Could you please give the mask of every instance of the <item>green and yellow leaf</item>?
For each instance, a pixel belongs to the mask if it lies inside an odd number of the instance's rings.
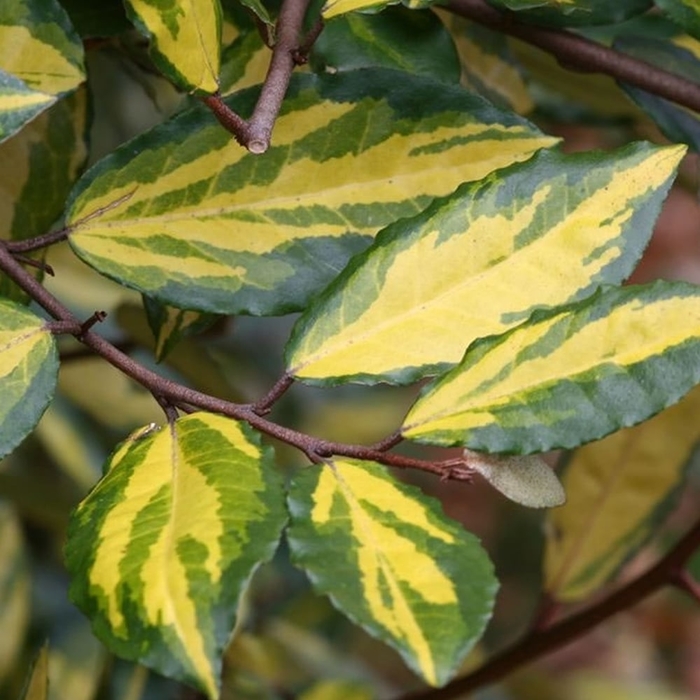
[[[533,22],[558,26],[600,25],[615,24],[636,15],[642,14],[652,6],[652,0],[616,0],[612,2],[608,0],[489,0],[489,4],[504,10],[515,12]]]
[[[89,171],[75,188],[66,221],[74,228],[70,241],[79,256],[102,273],[165,303],[178,307],[220,313],[278,314],[300,309],[336,276],[352,255],[367,247],[377,230],[396,218],[417,213],[435,196],[447,194],[464,181],[478,179],[499,167],[528,158],[534,151],[555,143],[517,116],[504,114],[464,90],[416,76],[380,69],[319,76],[299,75],[293,80],[274,132],[274,145],[261,157],[242,150],[206,110],[196,109],[179,116],[117,150]],[[257,92],[247,91],[227,101],[242,114],[253,106]]]
[[[451,32],[461,65],[461,81],[464,86],[481,94],[495,104],[505,106],[520,114],[526,114],[532,111],[535,106],[518,64],[511,52],[506,36],[466,20],[444,10],[436,9],[436,13]]]
[[[0,5],[0,140],[7,138],[24,124],[55,102],[57,97],[75,89],[85,78],[82,43],[72,27],[66,13],[56,0],[4,0]]]
[[[497,585],[490,562],[475,537],[444,516],[438,503],[415,488],[397,482],[378,464],[349,459],[336,459],[320,468],[309,468],[294,481],[289,497],[292,519],[289,540],[293,561],[308,573],[316,590],[329,596],[337,608],[370,633],[396,649],[412,669],[433,685],[443,685],[456,671],[465,655],[481,635],[490,616]]]
[[[180,309],[164,305],[147,297],[143,297],[144,307],[150,328],[155,339],[155,346],[154,350],[157,362],[161,362],[166,357],[182,338],[200,333],[210,327],[219,317],[215,315]]]
[[[609,287],[578,303],[548,311],[535,312],[529,321],[506,333],[474,342],[458,366],[428,386],[406,417],[402,431],[405,437],[434,445],[463,445],[477,451],[527,453],[574,447],[645,420],[683,397],[700,379],[700,288],[689,284],[662,282],[638,287]]]
[[[411,9],[419,9],[428,7],[436,2],[436,0],[327,0],[322,9],[322,15],[325,21],[347,13],[360,11],[371,12],[378,12],[388,5],[400,3]]]
[[[489,455],[464,449],[464,454],[467,464],[477,472],[497,490],[511,500],[525,506],[536,508],[549,508],[562,505],[566,501],[565,491],[553,470],[539,455],[511,456]]]
[[[569,497],[566,505],[549,514],[544,567],[544,588],[553,599],[571,602],[588,598],[619,571],[620,567],[654,535],[672,506],[685,477],[685,473],[700,438],[700,423],[696,420],[700,406],[700,389],[695,388],[680,402],[640,425],[620,431],[576,450],[567,465],[562,479]]]
[[[212,93],[218,91],[222,14],[219,0],[175,0],[165,3],[154,0],[125,0],[128,15],[135,23],[152,41],[151,54],[154,61],[167,77],[180,87],[189,91]]]
[[[685,149],[681,147],[660,148],[640,143],[613,153],[568,155],[544,151],[525,163],[495,172],[478,183],[466,184],[444,199],[437,200],[418,216],[396,222],[382,231],[369,249],[357,257],[300,317],[287,349],[287,366],[296,377],[308,381],[407,382],[459,362],[468,346],[478,338],[503,332],[526,319],[538,307],[553,306],[587,296],[601,283],[617,283],[628,277],[650,238],[652,227]]]
[[[0,299],[0,402],[0,457],[4,457],[14,449],[36,425],[53,396],[57,379],[58,367],[58,356],[53,335],[46,327],[45,321],[16,303]]]
[[[262,449],[256,436],[243,425],[215,414],[193,413],[158,431],[153,424],[135,432],[111,455],[104,478],[74,512],[69,528],[66,558],[72,576],[71,597],[91,619],[96,635],[120,656],[136,660],[164,674],[194,684],[212,698],[217,698],[222,653],[232,630],[240,597],[255,568],[274,553],[285,518],[281,483],[272,465],[270,451]]]
[[[75,93],[62,99],[41,114],[12,138],[0,143],[0,162],[12,163],[12,167],[0,169],[0,239],[17,241],[27,239],[46,232],[59,218],[64,208],[66,199],[82,168],[87,156],[86,140],[88,125],[88,103],[86,90],[78,89]],[[0,296],[18,301],[26,301],[27,295],[5,276],[0,274]]]

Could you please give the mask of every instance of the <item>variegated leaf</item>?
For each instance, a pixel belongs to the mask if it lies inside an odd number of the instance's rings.
[[[452,34],[461,65],[461,78],[462,84],[484,96],[496,105],[505,106],[520,114],[526,114],[534,108],[533,101],[518,64],[509,48],[508,39],[505,35],[468,21],[438,7],[435,11]]]
[[[86,89],[80,88],[73,94],[62,99],[35,119],[12,138],[0,143],[0,162],[12,163],[12,167],[0,169],[0,238],[6,240],[23,240],[46,232],[59,218],[64,208],[66,199],[87,158],[88,102]],[[0,296],[24,302],[28,296],[4,275],[0,275]]]
[[[535,150],[553,144],[522,119],[498,111],[460,88],[389,70],[361,70],[333,75],[299,75],[293,80],[275,129],[273,147],[259,157],[240,148],[206,110],[197,109],[181,115],[117,150],[88,172],[75,188],[66,221],[75,229],[69,238],[78,255],[98,270],[165,303],[184,308],[223,313],[278,314],[302,308],[311,296],[328,284],[346,264],[350,256],[365,248],[379,228],[398,217],[417,213],[432,197],[449,193],[462,181],[479,179],[496,168],[529,157]],[[248,91],[228,101],[243,114],[254,102],[256,93]]]
[[[128,16],[152,41],[151,54],[154,61],[167,77],[180,87],[189,91],[212,93],[218,91],[222,14],[219,0],[175,0],[165,3],[154,0],[125,0]]]
[[[82,43],[72,27],[66,13],[56,0],[4,0],[0,5],[0,141],[9,137],[25,123],[53,104],[58,96],[74,90],[85,78]]]
[[[7,300],[0,300],[0,397],[0,457],[7,455],[18,445],[35,426],[52,398],[57,380],[58,366],[58,354],[52,333],[47,329],[45,321],[17,304]]]
[[[680,402],[640,425],[623,430],[578,449],[569,460],[564,471],[563,481],[569,497],[565,506],[552,512],[548,520],[544,570],[544,588],[553,599],[570,602],[582,600],[593,594],[617,572],[656,533],[675,502],[692,455],[700,439],[700,388],[696,387]]]
[[[156,342],[155,347],[155,355],[158,362],[162,361],[182,338],[202,332],[211,326],[219,317],[215,315],[183,310],[165,305],[144,296],[144,307],[149,324]]]
[[[511,12],[515,12],[533,22],[559,26],[596,25],[615,24],[635,15],[643,13],[653,5],[652,0],[616,0],[612,2],[608,0],[489,0],[489,4]]]
[[[700,378],[700,287],[663,281],[640,287],[608,288],[575,305],[535,313],[530,320],[507,333],[474,342],[458,366],[428,386],[407,416],[401,433],[408,438],[435,445],[464,445],[478,451],[525,453],[573,447],[637,423],[679,400]]]
[[[395,4],[399,2],[412,9],[418,9],[427,7],[435,3],[437,0],[326,0],[325,4],[322,9],[322,16],[326,20],[351,12],[363,11],[378,12],[388,5]]]
[[[316,590],[329,596],[337,608],[376,637],[394,647],[411,667],[432,685],[443,685],[457,670],[462,659],[481,635],[490,615],[497,585],[490,562],[475,537],[444,516],[438,503],[422,494],[418,489],[397,482],[378,464],[349,459],[338,459],[320,468],[310,468],[294,480],[289,498],[292,519],[289,540],[293,561],[308,573]]]
[[[407,382],[459,362],[467,346],[477,338],[502,332],[525,320],[537,307],[552,306],[589,295],[601,283],[618,283],[630,274],[649,239],[654,222],[685,149],[681,147],[660,148],[639,143],[613,153],[565,155],[557,152],[542,152],[527,162],[496,172],[478,183],[464,185],[414,218],[398,221],[381,232],[372,246],[349,265],[299,319],[287,349],[287,365],[297,378],[314,381]]]
[[[261,448],[257,437],[240,423],[212,414],[194,413],[157,432],[149,426],[133,434],[111,455],[105,476],[77,509],[71,519],[66,550],[67,565],[72,575],[71,597],[91,619],[95,633],[118,655],[141,662],[165,674],[195,684],[211,698],[218,698],[221,655],[231,633],[240,597],[255,568],[274,553],[285,518],[281,483],[272,466],[270,452]]]

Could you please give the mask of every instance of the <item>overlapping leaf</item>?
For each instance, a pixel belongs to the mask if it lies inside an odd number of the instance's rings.
[[[216,322],[218,316],[189,311],[163,305],[144,296],[144,308],[146,312],[147,318],[155,339],[155,355],[158,362],[162,361],[182,338],[202,332]]]
[[[506,106],[520,114],[526,114],[534,108],[533,101],[518,64],[508,46],[508,38],[504,35],[466,20],[446,11],[437,9],[437,13],[451,33],[460,60],[462,84],[478,92],[495,104]]]
[[[339,459],[322,468],[310,468],[294,481],[289,498],[292,521],[289,538],[293,560],[308,573],[316,590],[329,595],[337,607],[372,634],[397,649],[408,664],[431,685],[444,684],[456,670],[464,656],[481,635],[490,614],[496,587],[491,564],[475,538],[443,515],[437,502],[422,495],[417,489],[396,482],[377,464],[348,459]]]
[[[240,149],[208,112],[198,109],[182,115],[125,145],[89,171],[77,185],[66,219],[76,229],[69,238],[77,254],[101,272],[166,303],[185,308],[225,313],[277,314],[301,308],[343,268],[351,255],[366,247],[377,230],[397,217],[417,213],[433,196],[448,194],[462,181],[478,179],[494,169],[527,158],[536,150],[554,142],[514,115],[506,115],[459,88],[393,71],[380,69],[319,76],[295,76],[275,129],[273,146],[261,157]],[[229,102],[243,113],[254,103],[255,92],[247,92]]]
[[[37,423],[52,397],[55,389],[58,369],[58,357],[53,336],[43,320],[16,303],[6,300],[0,300],[0,406],[0,457],[7,455],[21,442]]]
[[[691,456],[700,438],[700,423],[697,418],[700,407],[700,390],[696,387],[680,402],[640,425],[620,431],[577,450],[567,464],[563,479],[569,498],[566,506],[550,513],[545,554],[544,587],[552,598],[564,601],[576,601],[589,597],[653,536],[675,501]]]
[[[660,148],[638,144],[610,154],[567,155],[544,151],[526,163],[499,171],[478,183],[467,184],[413,218],[402,220],[386,228],[366,252],[356,258],[298,321],[287,350],[287,365],[295,376],[305,380],[327,381],[396,382],[410,381],[459,361],[468,345],[477,338],[502,332],[527,318],[536,307],[552,306],[589,295],[600,283],[616,283],[628,277],[648,240],[656,217],[685,148],[681,147]]]
[[[281,484],[271,465],[270,452],[262,450],[256,437],[239,423],[213,414],[194,413],[159,431],[139,430],[117,449],[109,461],[107,473],[72,516],[66,551],[67,563],[72,575],[71,596],[92,620],[95,633],[119,655],[140,661],[167,675],[191,682],[213,698],[217,698],[221,655],[230,634],[241,594],[255,567],[273,554],[285,519]]]
[[[20,133],[0,144],[0,162],[11,163],[12,167],[0,169],[0,238],[7,240],[23,240],[46,232],[59,218],[64,208],[66,199],[87,157],[86,137],[87,133],[87,92],[80,88],[73,94],[63,99],[32,121]],[[27,297],[5,275],[0,275],[0,296],[24,302]]]
[[[696,152],[700,151],[700,117],[697,113],[643,90],[623,83],[622,88],[634,101],[652,117],[660,129],[670,140],[685,143],[692,147]],[[656,39],[648,37],[625,37],[615,40],[615,48],[634,57],[644,60],[672,73],[693,81],[700,85],[700,56],[667,40]]]
[[[151,54],[154,61],[164,73],[175,83],[186,90],[212,93],[217,92],[220,62],[220,42],[222,15],[219,0],[174,0],[165,4],[154,0],[126,0],[127,14],[152,40]]]
[[[460,75],[459,61],[451,36],[433,12],[416,12],[401,6],[394,6],[376,14],[351,13],[328,23],[314,45],[311,60],[312,68],[318,72],[324,70],[347,70],[373,66],[381,66],[403,70],[410,73],[423,74],[445,82],[458,83]]]
[[[29,674],[22,693],[21,700],[47,700],[49,696],[49,654],[47,646],[43,646],[36,658]]]
[[[538,312],[527,322],[509,332],[474,342],[458,366],[428,387],[406,417],[402,431],[405,437],[436,445],[464,445],[478,451],[526,453],[575,446],[642,421],[682,398],[700,379],[700,288],[683,283],[660,282],[642,287],[609,288],[568,307]]]
[[[53,104],[58,96],[74,90],[84,79],[82,42],[74,31],[64,10],[56,0],[4,0],[0,5],[0,141],[9,137],[23,125]]]
[[[697,39],[700,39],[700,2],[697,0],[655,0],[655,4],[665,12],[679,24],[684,30]]]
[[[377,12],[388,5],[395,4],[399,2],[412,9],[426,8],[437,0],[327,0],[322,9],[322,15],[325,21],[350,12],[365,11]]]
[[[557,26],[596,25],[614,24],[644,12],[652,6],[652,0],[616,0],[612,2],[608,0],[489,0],[489,4],[499,8],[514,12],[525,17],[530,21]]]

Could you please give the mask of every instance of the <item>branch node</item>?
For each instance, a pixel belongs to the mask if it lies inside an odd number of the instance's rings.
[[[91,316],[80,325],[80,332],[79,337],[81,337],[91,329],[95,324],[103,322],[107,316],[107,312],[103,311],[95,311]]]
[[[172,402],[166,397],[156,392],[151,392],[154,398],[164,412],[169,425],[173,425],[179,416],[178,410]]]

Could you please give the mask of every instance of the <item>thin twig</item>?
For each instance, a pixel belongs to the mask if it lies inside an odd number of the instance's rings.
[[[288,373],[284,373],[265,396],[253,405],[253,410],[259,415],[264,415],[270,411],[272,407],[286,392],[294,383],[294,377]]]
[[[224,415],[247,423],[261,432],[298,449],[309,456],[323,458],[341,456],[373,461],[392,467],[420,469],[443,478],[468,481],[472,473],[466,468],[455,468],[454,459],[441,462],[417,459],[389,453],[366,446],[332,442],[313,437],[270,421],[258,414],[254,405],[232,403],[195,390],[159,375],[127,355],[111,343],[91,330],[84,331],[82,323],[56,298],[30,275],[13,257],[4,244],[0,243],[0,269],[50,314],[57,322],[47,324],[72,334],[85,345],[128,376],[141,384],[162,401],[167,401],[173,407],[194,408]],[[279,381],[280,387],[287,382]]]
[[[254,154],[262,154],[269,148],[272,130],[287,90],[300,48],[300,40],[303,22],[310,0],[283,0],[276,26],[275,39],[270,65],[252,116],[247,121],[230,108],[218,94],[203,98],[203,102],[211,109],[215,117],[226,129],[232,133],[238,142]]]
[[[449,11],[500,32],[513,36],[554,55],[563,66],[586,72],[599,72],[694,110],[700,112],[700,84],[598,43],[566,30],[543,28],[519,22],[515,13],[504,13],[492,7],[483,0],[447,0],[443,6]]]
[[[18,241],[8,241],[6,244],[7,249],[15,255],[41,249],[62,241],[66,239],[69,233],[69,229],[63,228],[58,230],[39,235],[26,240]]]
[[[299,45],[303,21],[310,0],[284,0],[281,7],[276,29],[275,43],[270,64],[260,95],[249,123],[249,140],[247,146],[248,150],[255,154],[265,152],[269,146],[272,129],[288,87],[295,64],[293,56]]]
[[[572,616],[541,630],[532,631],[513,645],[495,656],[473,672],[440,688],[403,696],[403,700],[448,700],[460,697],[503,679],[517,669],[540,658],[582,636],[612,616],[637,604],[666,585],[675,583],[688,560],[700,546],[700,519],[680,541],[655,565],[646,572],[601,601]]]

